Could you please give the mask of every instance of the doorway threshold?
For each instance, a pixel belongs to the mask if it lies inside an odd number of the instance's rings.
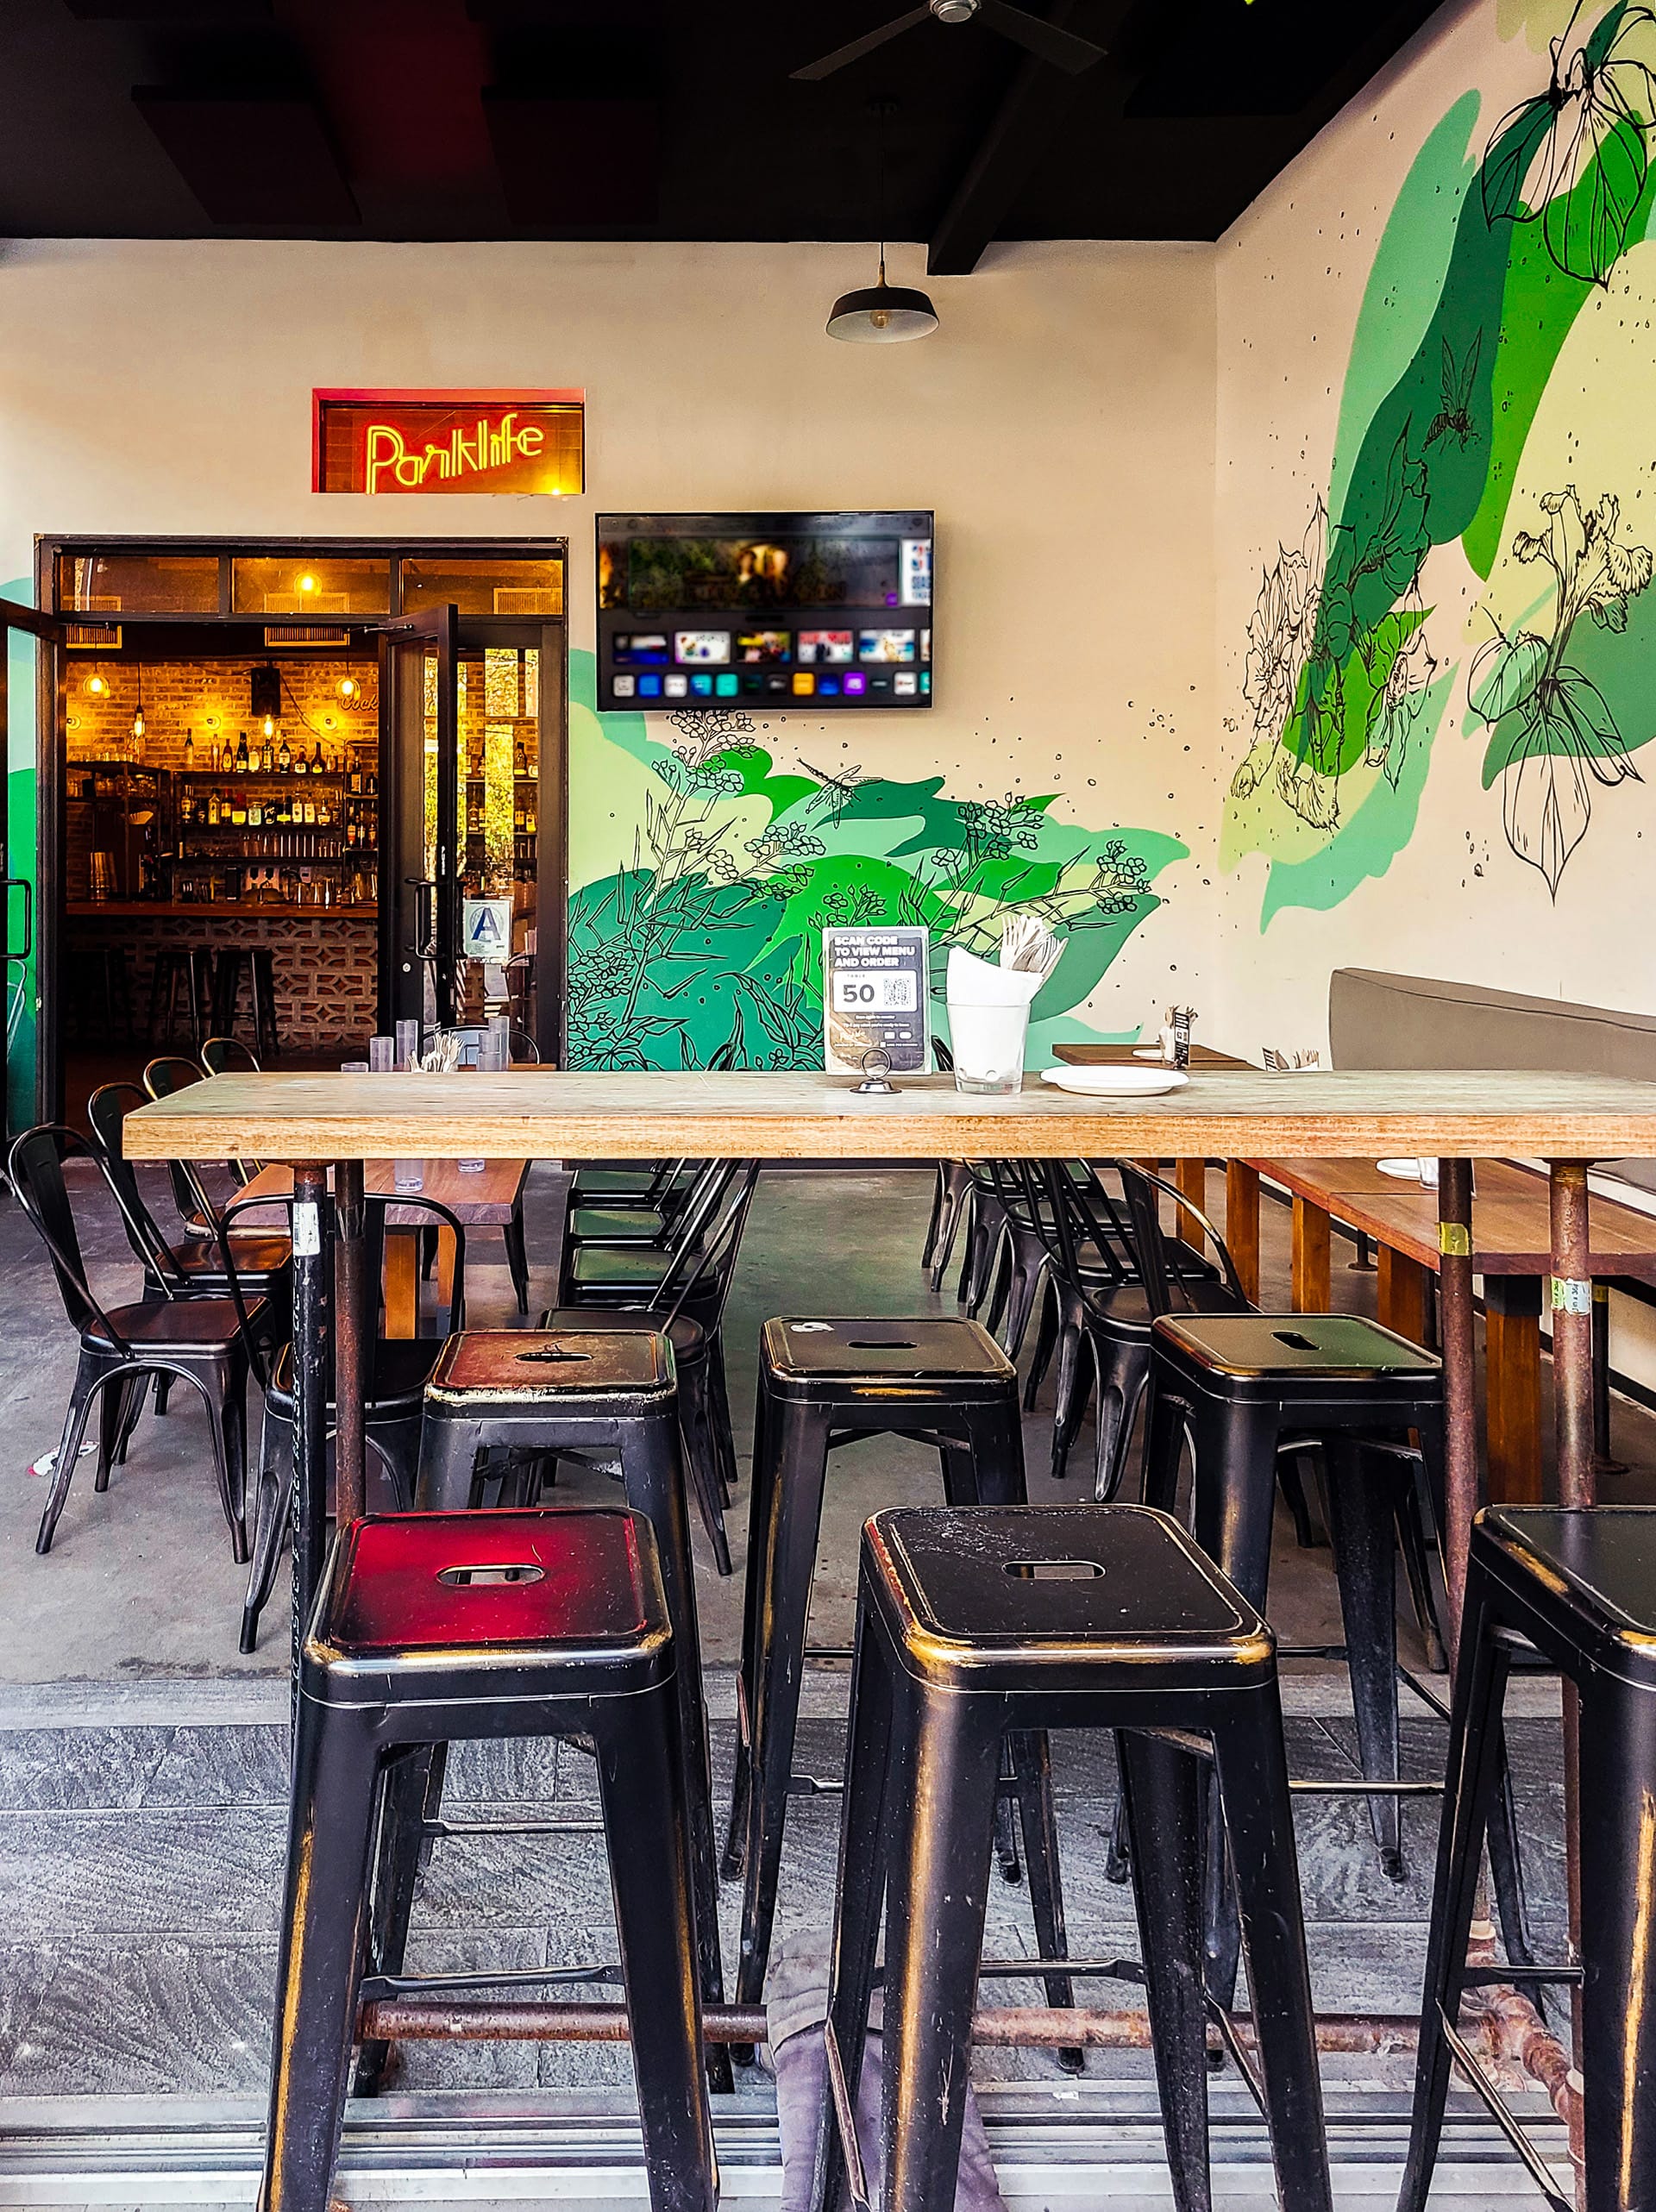
[[[550,2200],[573,2209],[647,2203],[635,2106],[630,2093],[569,2090],[524,2096],[476,2091],[392,2096],[348,2106],[335,2200],[355,2208],[417,2203],[425,2212]],[[79,2096],[0,2099],[0,2205],[104,2208],[253,2203],[258,2184],[264,2113],[252,2100]],[[1170,2206],[1156,2096],[1148,2079],[986,2086],[980,2098],[1003,2193],[1014,2212],[1084,2201]],[[1343,2208],[1394,2204],[1407,2138],[1409,2099],[1399,2088],[1341,2082],[1325,2086],[1335,2196]],[[774,2097],[768,2083],[714,2102],[723,2199],[762,2209],[780,2203],[781,2164]],[[1453,2096],[1433,2191],[1470,2207],[1534,2199],[1533,2184],[1471,2098]],[[1211,2089],[1214,2203],[1269,2205],[1276,2196],[1267,2143],[1257,2113],[1240,2088],[1220,2080]],[[1545,2160],[1566,2180],[1565,2134],[1542,2095],[1514,2099]]]

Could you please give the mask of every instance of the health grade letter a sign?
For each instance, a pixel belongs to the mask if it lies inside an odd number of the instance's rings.
[[[584,394],[576,391],[314,391],[313,395],[313,489],[319,492],[566,495],[580,493],[584,484]]]

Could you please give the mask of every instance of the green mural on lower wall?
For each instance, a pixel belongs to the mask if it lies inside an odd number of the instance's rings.
[[[1062,959],[1032,1009],[1034,1054],[1060,1034],[1096,1035],[1070,1013],[1088,997],[1132,933],[1164,902],[1152,885],[1188,849],[1174,837],[1140,829],[1092,830],[1060,821],[1056,795],[986,802],[949,796],[942,774],[901,781],[846,767],[781,766],[746,715],[696,710],[668,717],[661,739],[642,715],[595,713],[593,655],[571,655],[571,892],[568,912],[568,1058],[575,1068],[676,1068],[712,1065],[801,1070],[822,1064],[820,935],[825,925],[925,924],[932,933],[938,990],[950,944],[992,954],[1009,912],[1040,912],[1065,941]],[[946,1031],[940,995],[934,1000],[934,1027]]]
[[[1656,283],[1647,238],[1656,200],[1656,11],[1623,0],[1604,9],[1578,0],[1551,50],[1551,73],[1476,146],[1478,96],[1460,98],[1421,148],[1391,212],[1366,285],[1346,377],[1327,498],[1264,571],[1249,629],[1243,692],[1252,729],[1231,786],[1222,849],[1227,867],[1258,851],[1270,861],[1261,926],[1285,905],[1327,908],[1385,869],[1416,830],[1433,743],[1454,700],[1464,736],[1487,738],[1484,785],[1496,785],[1510,854],[1543,875],[1552,897],[1590,824],[1595,795],[1639,779],[1631,752],[1655,735],[1656,617],[1646,602],[1652,557],[1628,517],[1648,473],[1648,298]],[[1433,599],[1470,596],[1472,621],[1450,635]],[[1621,448],[1603,436],[1603,422],[1625,409],[1631,431]],[[1606,479],[1574,483],[1591,448]],[[1613,283],[1628,304],[1612,321],[1603,310]]]

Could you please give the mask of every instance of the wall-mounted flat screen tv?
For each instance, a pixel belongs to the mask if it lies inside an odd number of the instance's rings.
[[[599,637],[598,703],[601,711],[666,711],[723,704],[813,711],[929,708],[933,698],[933,515],[928,511],[601,515],[597,517]]]

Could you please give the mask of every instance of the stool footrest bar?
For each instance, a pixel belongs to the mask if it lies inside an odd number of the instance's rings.
[[[1441,2030],[1461,2072],[1554,2212],[1577,2212],[1573,2198],[1565,2198],[1556,2190],[1552,2175],[1466,2041],[1440,2004],[1438,2010]]]

